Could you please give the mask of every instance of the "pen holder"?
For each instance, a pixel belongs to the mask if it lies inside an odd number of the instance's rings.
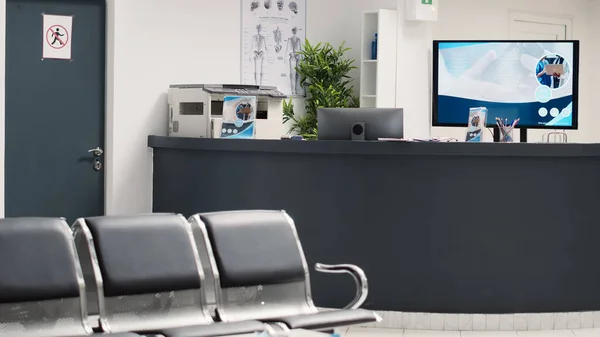
[[[509,123],[508,119],[503,119],[496,117],[496,126],[495,130],[499,131],[494,133],[495,142],[497,138],[501,143],[513,143],[514,141],[513,135],[513,131],[515,127],[520,120],[521,119],[517,119],[510,123]]]
[[[515,128],[508,126],[504,127],[500,127],[499,129],[500,133],[500,142],[503,143],[513,143],[514,140],[513,135],[513,129]]]

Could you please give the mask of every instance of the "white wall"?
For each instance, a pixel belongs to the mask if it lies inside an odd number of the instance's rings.
[[[307,0],[307,38],[311,43],[328,42],[336,47],[344,43],[345,47],[350,48],[346,56],[355,60],[355,66],[360,67],[361,54],[362,22],[364,13],[381,9],[396,9],[396,0]],[[353,85],[357,96],[359,95],[360,87],[360,69],[356,69],[349,74],[354,80]],[[294,98],[295,109],[294,112],[301,115],[304,111],[304,99]],[[287,125],[289,129],[292,125]]]
[[[590,48],[594,43],[591,34],[588,11],[591,4],[589,0],[514,0],[492,1],[468,0],[439,0],[439,21],[433,25],[433,39],[509,39],[509,13],[516,11],[544,15],[572,18],[573,22],[573,39],[581,40],[580,99],[580,111],[579,115],[580,131],[569,132],[569,141],[578,142],[585,142],[594,141],[591,135],[593,131],[591,120],[592,115],[590,89],[594,85],[587,69],[593,69],[591,63],[592,52]],[[432,137],[452,137],[460,139],[464,138],[464,128],[432,128]],[[541,141],[541,132],[530,132],[529,142]],[[596,21],[600,19],[596,14]]]
[[[166,92],[170,84],[185,83],[237,83],[240,78],[240,0],[201,1],[195,0],[111,0],[109,5],[114,6],[113,60],[109,64],[109,70],[114,71],[113,77],[109,77],[109,107],[107,119],[108,138],[113,140],[107,143],[107,213],[112,214],[147,212],[151,211],[152,169],[152,157],[147,145],[147,135],[167,135],[167,107]]]
[[[240,78],[240,4],[241,0],[222,0],[209,2],[205,0],[130,0],[124,1],[110,0],[109,5],[114,11],[114,30],[107,35],[114,38],[114,43],[109,43],[109,52],[113,59],[109,64],[109,82],[107,127],[108,135],[106,165],[107,171],[107,213],[112,214],[147,212],[151,210],[152,172],[151,154],[146,145],[148,135],[167,135],[167,113],[166,92],[169,85],[176,83],[238,83]],[[318,1],[308,0],[307,38],[313,42],[323,41],[338,45],[345,41],[347,46],[353,49],[347,55],[359,59],[362,13],[366,11],[381,8],[395,8],[397,0],[324,0]]]
[[[0,63],[0,218],[4,216],[5,212],[4,193],[5,169],[4,171],[5,155],[5,78],[5,64],[3,57]],[[6,0],[0,0],[0,27],[3,27],[2,31],[5,32],[6,23]],[[0,36],[0,55],[5,55],[5,33],[1,33]]]
[[[580,131],[569,132],[569,141],[588,142],[600,140],[600,135],[595,134],[592,107],[592,78],[588,69],[593,69],[591,57],[598,40],[591,32],[600,30],[600,0],[515,0],[493,1],[469,0],[439,0],[439,21],[435,23],[412,22],[404,20],[404,0],[387,1],[347,0],[325,0],[317,6],[309,3],[309,22],[307,33],[308,39],[326,41],[338,44],[345,40],[353,50],[347,54],[359,60],[360,40],[360,16],[362,12],[379,8],[397,8],[399,16],[398,47],[397,106],[405,109],[405,138],[453,137],[460,139],[464,137],[464,128],[431,128],[431,47],[433,39],[509,39],[509,14],[514,11],[570,18],[573,20],[573,39],[581,39],[580,114]],[[542,132],[530,131],[530,141],[540,141]],[[355,85],[358,89],[359,72],[351,74],[356,80]],[[324,20],[314,19],[323,15],[319,11],[329,13]],[[592,1],[596,8],[596,12],[590,11]]]
[[[397,91],[396,98],[396,107],[404,108],[404,139],[426,139],[430,138],[431,122],[431,64],[432,28],[434,23],[409,21],[405,19],[405,0],[398,0],[398,38],[396,86]],[[443,1],[456,1],[454,0],[439,0]]]
[[[600,0],[590,0],[589,9],[587,13],[588,25],[588,42],[585,47],[585,51],[588,56],[586,67],[591,73],[592,69],[596,69],[596,60],[600,53]],[[589,111],[589,123],[588,140],[591,142],[600,142],[600,133],[597,128],[600,126],[600,111],[598,103],[597,105],[598,87],[597,83],[590,79],[587,83],[587,108]],[[589,59],[593,57],[596,59]]]
[[[346,53],[348,58],[352,58],[356,60],[355,66],[360,66],[361,52],[362,22],[364,13],[381,9],[397,9],[397,0],[308,0],[307,29],[307,39],[312,42],[329,42],[337,47],[345,41],[345,46],[352,49]],[[355,79],[354,84],[357,95],[359,93],[360,73],[359,68],[350,74]]]

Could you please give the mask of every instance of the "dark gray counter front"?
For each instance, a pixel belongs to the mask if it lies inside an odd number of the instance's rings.
[[[180,212],[187,216],[200,212],[243,209],[286,209],[295,220],[309,263],[353,263],[362,267],[368,275],[370,290],[366,307],[381,310],[458,313],[500,313],[590,311],[600,310],[600,226],[600,144],[504,144],[260,141],[174,138],[149,136],[149,146],[154,148],[154,177],[153,208],[155,212]],[[317,305],[339,307],[354,296],[352,281],[337,275],[320,275],[312,272],[313,292]]]

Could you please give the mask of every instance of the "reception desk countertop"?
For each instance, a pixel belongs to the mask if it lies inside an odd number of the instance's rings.
[[[418,155],[422,154],[433,155],[507,156],[550,157],[591,157],[600,156],[600,144],[575,144],[521,143],[503,144],[499,143],[427,142],[366,142],[330,141],[254,140],[181,138],[170,137],[150,136],[148,143],[151,148],[161,148],[214,151],[290,153],[370,155]]]

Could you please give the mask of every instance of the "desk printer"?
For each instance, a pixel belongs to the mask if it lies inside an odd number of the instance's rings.
[[[225,96],[255,96],[257,100],[256,123],[256,139],[279,139],[285,133],[283,127],[283,100],[288,97],[272,86],[240,85],[227,85],[185,84],[183,85],[170,85],[168,93],[169,117],[169,126],[168,135],[172,137],[219,138],[222,123],[223,101]]]

